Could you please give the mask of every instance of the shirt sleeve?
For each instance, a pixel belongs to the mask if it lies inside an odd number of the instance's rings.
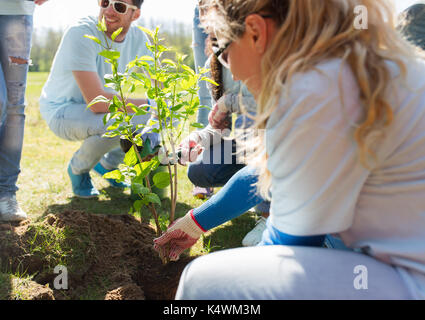
[[[272,176],[271,224],[284,233],[299,236],[335,233],[348,229],[352,224],[358,197],[369,173],[361,164],[358,158],[358,149],[353,137],[354,128],[351,124],[359,119],[361,111],[358,87],[348,67],[342,69],[342,96],[339,89],[338,78],[339,67],[331,65],[320,71],[313,71],[294,77],[289,94],[282,96],[279,106],[270,117],[266,131],[266,148],[268,156],[267,166]]]
[[[92,40],[85,37],[85,34],[92,35],[91,30],[82,26],[75,26],[69,28],[63,37],[62,44],[60,48],[64,70],[73,71],[88,71],[97,72],[96,60],[101,49],[101,46],[96,43]]]
[[[241,95],[238,93],[230,93],[225,95],[225,105],[228,111],[232,113],[242,113],[242,109],[249,111],[256,110],[256,102],[252,95]]]

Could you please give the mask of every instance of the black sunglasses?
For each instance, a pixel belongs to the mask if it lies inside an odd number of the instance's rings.
[[[228,54],[225,52],[232,43],[234,41],[228,41],[223,47],[219,47],[217,43],[217,39],[213,38],[213,42],[212,49],[214,54],[222,65],[227,68],[229,68],[228,59]],[[263,15],[259,15],[265,19],[269,18],[273,18],[273,16],[264,14]]]

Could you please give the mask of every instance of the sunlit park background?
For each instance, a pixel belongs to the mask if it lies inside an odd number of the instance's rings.
[[[32,64],[28,78],[26,97],[27,101],[25,135],[21,167],[22,172],[19,177],[17,199],[32,221],[36,221],[51,213],[57,213],[69,210],[79,210],[94,214],[126,214],[131,207],[130,190],[120,191],[109,187],[103,179],[93,174],[94,183],[101,193],[99,200],[85,200],[74,197],[66,170],[69,161],[75,151],[79,148],[80,142],[71,142],[60,139],[51,132],[39,113],[38,99],[49,72],[55,53],[64,31],[69,24],[86,15],[97,15],[99,10],[96,0],[50,0],[42,6],[37,7],[34,16],[34,32],[31,58]],[[193,68],[194,64],[191,45],[193,12],[197,0],[145,0],[142,9],[142,16],[136,23],[152,29],[159,24],[167,45],[189,56],[185,62]],[[221,249],[241,246],[242,237],[255,225],[255,213],[248,213],[240,218],[214,230],[207,234],[208,239],[198,243],[192,251],[194,255]],[[180,167],[180,191],[177,209],[177,217],[185,214],[187,210],[201,205],[203,201],[192,197],[192,186],[186,175],[186,168]],[[394,0],[398,13],[416,1],[410,0]],[[165,201],[159,212],[165,213],[169,202]],[[143,219],[150,219],[147,212]],[[3,294],[0,289],[0,301]],[[0,276],[5,271],[0,269]]]

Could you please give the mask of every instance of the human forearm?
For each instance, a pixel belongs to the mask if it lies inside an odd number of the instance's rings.
[[[255,185],[258,179],[258,177],[255,171],[252,167],[247,166],[237,172],[225,185],[219,192],[199,207],[193,210],[193,215],[196,220],[203,229],[209,230],[237,217],[248,211],[248,210],[264,201],[264,199],[258,195],[256,186]]]

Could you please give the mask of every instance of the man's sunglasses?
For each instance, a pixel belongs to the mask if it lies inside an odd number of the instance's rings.
[[[99,0],[99,6],[103,8],[103,9],[107,9],[110,5],[112,5],[114,10],[118,13],[121,14],[126,14],[128,10],[128,9],[132,9],[137,10],[138,8],[137,6],[131,5],[125,2],[113,0]]]

